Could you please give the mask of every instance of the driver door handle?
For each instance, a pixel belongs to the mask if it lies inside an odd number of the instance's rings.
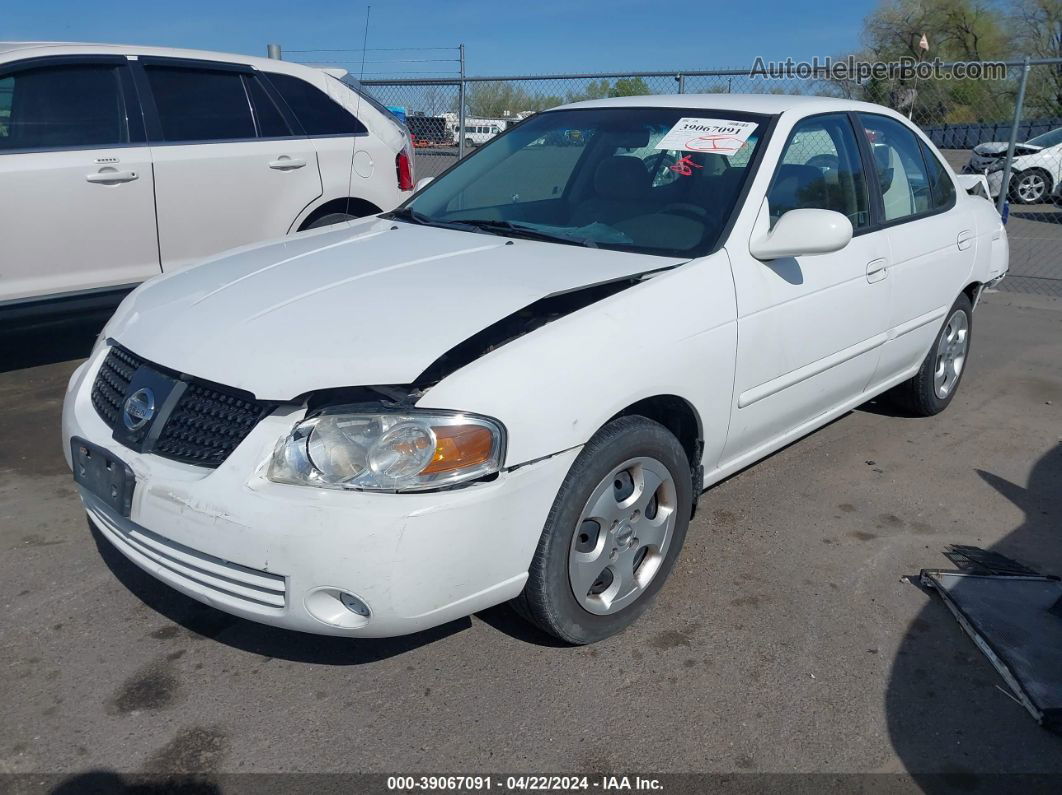
[[[301,168],[307,164],[305,160],[298,158],[291,158],[286,156],[282,156],[277,159],[273,160],[268,163],[269,168],[277,170],[293,170]]]
[[[883,280],[887,275],[887,260],[884,258],[879,258],[868,262],[866,270],[866,274],[869,284]]]

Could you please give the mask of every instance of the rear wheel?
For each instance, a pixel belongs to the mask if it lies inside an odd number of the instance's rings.
[[[972,329],[972,306],[966,294],[961,294],[952,307],[933,345],[916,376],[892,389],[887,395],[899,406],[917,416],[931,416],[943,411],[952,400],[959,386],[969,354]]]
[[[549,633],[572,644],[592,643],[620,632],[636,620],[648,607],[666,579],[683,544],[691,512],[693,488],[690,463],[679,441],[662,425],[642,417],[623,417],[608,424],[592,438],[577,458],[560,489],[546,522],[523,593],[513,602],[518,612]]]
[[[1050,176],[1041,169],[1034,168],[1015,174],[1012,178],[1010,191],[1011,199],[1017,203],[1024,204],[1033,204],[1045,201],[1050,193],[1051,181]]]

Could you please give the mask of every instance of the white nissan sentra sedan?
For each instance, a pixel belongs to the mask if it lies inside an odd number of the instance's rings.
[[[144,283],[125,300],[70,383],[63,414],[64,446],[92,525],[136,565],[191,597],[248,619],[302,631],[349,636],[388,636],[424,629],[509,600],[532,622],[570,643],[591,643],[621,630],[645,611],[675,565],[700,491],[882,392],[916,415],[935,415],[955,398],[970,351],[973,309],[983,289],[1002,278],[1008,266],[1007,235],[990,201],[968,193],[923,134],[890,109],[854,102],[793,96],[679,95],[591,101],[543,112],[512,128],[421,189],[397,211],[253,247]]]

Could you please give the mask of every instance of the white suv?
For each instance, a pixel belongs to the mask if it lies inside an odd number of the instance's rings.
[[[325,71],[285,62],[237,55],[143,47],[38,43],[0,43],[0,319],[18,324],[78,310],[112,305],[133,286],[151,276],[189,266],[227,249],[391,209],[409,196],[414,186],[407,129],[378,104]]]

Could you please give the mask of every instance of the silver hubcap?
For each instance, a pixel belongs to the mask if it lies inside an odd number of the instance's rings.
[[[958,309],[949,318],[937,346],[936,363],[934,374],[934,386],[937,397],[942,399],[947,397],[953,390],[961,374],[967,353],[969,328],[966,313]]]
[[[636,601],[657,574],[666,555],[675,528],[677,497],[674,481],[666,466],[652,458],[640,457],[624,462],[603,479],[593,491],[582,512],[572,540],[569,555],[569,578],[573,593],[583,608],[592,613],[602,615],[614,613]]]
[[[1025,201],[1029,202],[1033,202],[1039,199],[1043,194],[1046,188],[1046,184],[1043,178],[1037,174],[1031,174],[1023,177],[1018,185],[1017,191],[1020,198]]]

